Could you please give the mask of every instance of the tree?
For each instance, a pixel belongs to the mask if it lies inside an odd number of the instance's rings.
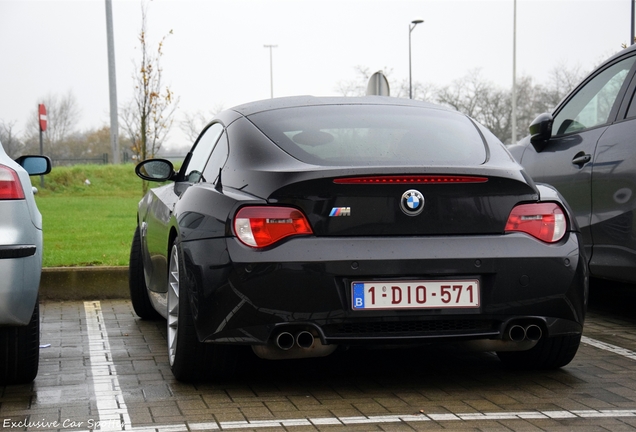
[[[336,91],[343,96],[348,97],[360,97],[366,95],[367,82],[372,74],[368,67],[357,65],[354,69],[356,76],[354,79],[345,81],[339,81],[336,87]]]
[[[532,78],[527,76],[522,76],[517,79],[517,88],[516,92],[517,100],[517,110],[516,133],[516,137],[525,137],[528,133],[528,127],[531,123],[539,114],[550,111],[552,106],[550,101],[546,101],[545,91],[543,86],[536,84]],[[512,132],[511,127],[506,135],[503,136],[497,135],[503,142],[507,143],[511,142]],[[511,115],[512,117],[512,107],[510,107]]]
[[[88,158],[98,158],[107,153],[109,162],[113,160],[112,150],[110,138],[110,127],[106,125],[102,126],[102,127],[86,131],[81,135],[80,139],[82,143],[82,156]],[[119,139],[121,143],[122,138],[120,135]]]
[[[554,109],[563,98],[583,79],[584,75],[581,71],[579,66],[571,68],[567,68],[564,64],[560,64],[552,69],[550,73],[550,77],[546,85],[543,86],[543,90],[541,97],[544,102],[546,107],[549,110]]]
[[[354,69],[356,77],[350,80],[342,80],[338,82],[335,90],[344,97],[358,97],[365,96],[369,80],[373,74],[368,67],[357,65]],[[409,91],[407,78],[401,81],[396,80],[393,76],[393,69],[385,67],[381,72],[386,76],[389,83],[391,97],[408,97]],[[430,101],[434,99],[436,91],[435,87],[431,85],[415,82],[412,87],[413,91],[414,99]]]
[[[77,101],[70,89],[65,95],[51,94],[39,99],[39,103],[43,103],[46,107],[47,111],[47,129],[43,136],[43,141],[44,153],[53,158],[61,158],[70,157],[69,143],[76,133],[76,127],[79,120],[81,111],[78,106]],[[27,152],[32,153],[39,154],[39,115],[37,111],[37,104],[33,104],[33,109],[28,121],[28,129],[25,135],[24,141]]]
[[[480,107],[478,116],[475,118],[503,142],[509,142],[511,139],[512,107],[511,100],[512,96],[510,91],[499,88],[492,85],[488,85],[487,89],[482,96],[483,100],[479,102]]]
[[[215,105],[213,109],[207,112],[207,114],[200,110],[193,113],[185,112],[183,120],[180,123],[180,128],[190,141],[190,144],[193,144],[201,133],[204,128],[212,119],[217,113],[221,112],[224,108],[222,103]]]
[[[7,122],[0,120],[0,142],[8,156],[14,159],[21,156],[24,148],[24,143],[15,135],[14,129],[16,121],[11,121]]]
[[[412,95],[414,100],[418,100],[432,102],[436,100],[438,90],[436,86],[426,83],[422,83],[418,81],[411,83]],[[391,88],[391,95],[400,98],[408,98],[409,92],[409,83],[408,79],[404,79],[392,87]]]
[[[161,39],[155,51],[150,48],[147,38],[147,3],[141,3],[142,19],[141,29],[138,37],[141,57],[139,64],[135,63],[135,73],[133,77],[135,84],[134,98],[125,106],[121,108],[121,118],[124,130],[131,140],[131,148],[134,156],[139,161],[154,157],[159,151],[170,131],[173,121],[173,116],[178,104],[178,100],[168,86],[164,86],[162,80],[162,69],[160,63],[166,38],[172,34],[172,30]]]
[[[447,85],[437,88],[431,84],[413,83],[413,91],[414,99],[429,101],[452,108],[473,118],[485,126],[504,143],[510,143],[512,135],[512,90],[500,87],[483,78],[478,68],[470,71],[464,76]],[[539,114],[552,111],[558,104],[581,80],[583,76],[579,67],[569,68],[562,64],[552,70],[548,82],[544,85],[535,83],[531,77],[524,76],[517,79],[517,136],[525,136],[529,125]],[[369,69],[361,66],[356,66],[356,79],[349,81],[341,81],[338,85],[338,91],[344,96],[361,96],[365,94],[368,80],[370,76]],[[409,92],[407,79],[398,82],[390,79],[391,95],[395,97],[407,97]]]
[[[63,95],[51,94],[40,99],[40,103],[44,103],[47,109],[47,129],[43,134],[43,141],[44,153],[49,156],[57,163],[64,159],[73,164],[74,160],[89,159],[102,159],[104,154],[108,154],[108,160],[112,160],[113,155],[110,145],[109,127],[103,126],[99,128],[82,131],[77,131],[77,125],[80,115],[80,111],[74,94],[70,91]],[[37,104],[34,104],[34,108],[28,122],[28,128],[22,141],[22,153],[39,154],[39,116],[37,112]],[[0,133],[2,128],[0,124]]]
[[[350,80],[342,80],[337,83],[335,90],[341,95],[347,97],[356,97],[365,96],[369,80],[372,75],[370,68],[358,65],[354,69],[356,77]],[[405,98],[409,96],[409,83],[407,78],[399,81],[393,77],[393,70],[386,67],[381,72],[386,76],[389,83],[391,97]],[[437,90],[435,86],[430,84],[423,84],[419,82],[413,82],[412,87],[413,99],[428,101],[435,101]]]
[[[455,80],[450,84],[440,88],[437,93],[436,102],[453,108],[469,116],[477,119],[483,109],[486,100],[491,99],[490,94],[493,91],[492,84],[484,80],[479,69],[476,69],[471,71],[463,77]]]

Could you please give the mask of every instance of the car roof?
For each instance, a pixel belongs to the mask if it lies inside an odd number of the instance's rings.
[[[438,105],[426,102],[402,98],[378,96],[350,97],[319,97],[306,95],[304,96],[296,96],[276,98],[257,101],[243,104],[230,109],[246,116],[260,112],[280,109],[311,106],[342,105],[375,105],[398,106],[409,106],[427,108],[455,112],[457,111]]]

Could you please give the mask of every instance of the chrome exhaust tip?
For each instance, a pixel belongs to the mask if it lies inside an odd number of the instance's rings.
[[[312,347],[314,343],[314,337],[310,332],[306,331],[300,331],[296,336],[296,342],[299,347],[307,349]]]
[[[512,326],[511,326],[508,332],[508,336],[512,341],[519,342],[523,341],[526,337],[526,331],[522,326],[518,325],[514,325]]]
[[[542,331],[540,327],[537,325],[533,324],[528,326],[527,326],[525,330],[526,336],[527,339],[531,341],[538,341],[542,336]]]
[[[291,349],[294,345],[295,341],[294,337],[291,333],[287,332],[282,332],[276,337],[275,342],[277,347],[285,351]]]

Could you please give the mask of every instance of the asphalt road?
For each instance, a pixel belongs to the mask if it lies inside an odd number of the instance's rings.
[[[242,355],[237,376],[220,382],[178,383],[171,375],[166,354],[164,321],[144,321],[136,318],[128,300],[48,301],[42,302],[42,343],[39,375],[32,385],[0,387],[0,430],[121,430],[144,431],[245,430],[271,431],[404,430],[542,431],[636,430],[636,316],[633,312],[636,296],[636,287],[597,284],[592,289],[584,342],[571,365],[556,371],[518,372],[505,369],[493,354],[434,349],[370,351],[351,351],[325,358],[296,361],[267,361],[254,358],[249,351]]]

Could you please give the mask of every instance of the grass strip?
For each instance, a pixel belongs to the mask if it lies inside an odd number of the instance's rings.
[[[88,196],[76,197],[51,196],[38,198],[38,206],[43,216],[44,242],[43,267],[62,266],[128,266],[131,240],[136,224],[136,209],[139,199],[128,197],[92,197]]]
[[[130,246],[136,223],[137,205],[142,195],[142,182],[134,173],[134,165],[128,165],[84,165],[69,167],[55,167],[51,173],[44,178],[44,187],[39,187],[39,178],[33,177],[32,182],[39,190],[35,200],[43,217],[44,240],[43,267],[66,266],[128,266]]]

